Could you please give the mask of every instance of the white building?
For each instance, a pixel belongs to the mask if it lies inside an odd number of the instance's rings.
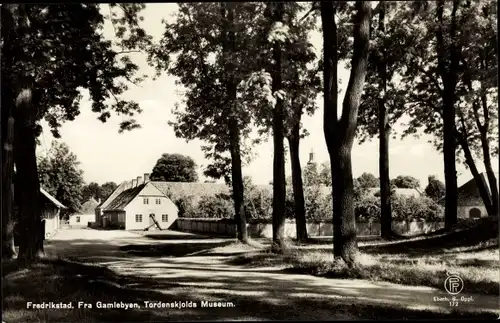
[[[145,174],[146,181],[142,182],[142,177],[135,178],[130,185],[120,191],[119,188],[105,201],[99,206],[98,212],[102,212],[102,223],[103,227],[113,227],[128,230],[161,229],[162,230],[168,229],[176,221],[178,214],[178,210],[176,205],[167,197],[166,193],[159,189],[153,182],[149,181],[149,174]]]
[[[89,222],[95,222],[96,220],[95,208],[99,205],[99,201],[96,201],[92,196],[89,200],[82,204],[79,212],[74,214],[70,215],[69,220],[69,225],[72,227],[87,227]]]
[[[457,217],[465,219],[468,218],[477,218],[489,216],[488,215],[486,208],[480,194],[478,186],[475,179],[473,178],[458,188],[458,198]],[[487,189],[491,199],[491,190],[488,179],[486,173],[481,173],[480,177]],[[498,173],[494,173],[497,180],[497,189],[498,187]],[[442,203],[444,204],[444,198]]]

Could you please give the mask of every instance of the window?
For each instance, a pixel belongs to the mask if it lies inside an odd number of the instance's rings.
[[[166,214],[162,214],[162,222],[168,222],[168,215]]]
[[[142,222],[142,214],[136,214],[135,217],[135,222]]]
[[[79,223],[81,219],[80,216],[77,216],[76,218],[76,222]]]
[[[144,204],[149,204],[149,199],[148,198],[144,198],[144,200],[143,198]]]
[[[156,204],[161,204],[161,199],[159,198],[156,199]]]

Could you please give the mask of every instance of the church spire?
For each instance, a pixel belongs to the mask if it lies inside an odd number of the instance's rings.
[[[309,154],[309,159],[308,164],[310,164],[314,163],[314,152],[312,148],[311,151]]]

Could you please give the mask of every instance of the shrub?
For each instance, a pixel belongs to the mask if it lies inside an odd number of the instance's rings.
[[[327,194],[322,194],[320,186],[316,186],[305,187],[305,193],[306,220],[313,222],[327,221],[331,220],[332,214],[332,205],[331,196]]]
[[[219,194],[214,196],[202,196],[196,207],[192,202],[192,197],[185,197],[174,200],[179,209],[179,217],[188,217],[222,219],[234,219],[234,206],[232,198],[229,194]],[[443,218],[443,208],[429,197],[411,197],[395,194],[391,196],[393,221],[409,221],[413,220],[438,221]],[[266,190],[251,187],[245,191],[244,209],[248,223],[272,223],[272,194]],[[318,185],[304,188],[306,216],[306,220],[310,222],[331,221],[333,213],[331,195],[323,193]],[[357,222],[364,223],[372,221],[376,222],[380,220],[380,197],[368,194],[364,194],[355,200],[355,213]],[[286,195],[285,206],[285,214],[287,219],[295,219],[293,193],[290,189]]]
[[[362,222],[364,223],[372,221],[379,221],[381,212],[380,207],[380,198],[372,195],[365,195],[355,202],[355,212],[356,220],[361,223]]]
[[[251,189],[247,189],[244,193],[245,194],[244,199],[245,214],[248,222],[257,221],[261,221],[266,220],[271,218],[272,208],[272,201],[269,197],[266,191],[252,187]]]
[[[178,216],[180,217],[189,218],[196,217],[196,212],[195,208],[193,204],[193,197],[191,196],[185,196],[174,199],[173,200],[174,204],[177,206],[178,210]]]
[[[443,208],[433,200],[427,197],[417,197],[394,194],[391,198],[392,216],[392,221],[409,221],[413,220],[424,221],[439,221],[443,216]],[[356,202],[355,211],[357,221],[359,222],[380,221],[380,198],[372,195],[366,195]]]
[[[416,197],[410,196],[410,197],[399,195],[395,195],[392,199],[393,220],[406,221],[416,220],[423,221],[421,220],[430,221],[438,221],[443,218],[443,207],[429,197]]]
[[[218,194],[214,196],[202,196],[196,208],[197,217],[202,218],[214,218],[212,219],[234,218],[234,207],[231,196],[224,194]]]

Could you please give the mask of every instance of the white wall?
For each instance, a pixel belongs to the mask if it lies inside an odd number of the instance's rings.
[[[48,218],[44,219],[45,229],[45,239],[54,235],[58,229],[58,225],[59,219],[55,217],[51,218]]]
[[[70,216],[69,221],[69,225],[74,227],[77,226],[87,227],[88,226],[88,222],[95,222],[96,217],[95,214],[74,214]],[[77,222],[77,217],[80,217],[80,222]]]
[[[157,221],[162,229],[167,229],[176,221],[178,214],[178,210],[175,204],[155,187],[152,183],[148,183],[143,189],[125,208],[126,213],[125,230],[141,230],[150,226],[150,220],[149,215],[154,214]],[[136,222],[136,214],[142,214],[142,222]],[[168,214],[168,222],[162,222],[162,214]],[[146,196],[149,200],[149,204],[144,204],[144,199]],[[161,202],[160,204],[156,204],[156,199],[159,198]]]
[[[56,233],[60,226],[59,211],[59,209],[52,205],[48,205],[46,204],[43,209],[42,211],[44,220],[45,230],[45,236],[46,238],[51,236]]]
[[[476,208],[480,210],[481,212],[481,217],[487,217],[488,215],[487,211],[484,205],[480,206],[458,206],[457,211],[457,217],[460,218],[467,219],[470,217],[470,213],[469,213],[471,209]]]

